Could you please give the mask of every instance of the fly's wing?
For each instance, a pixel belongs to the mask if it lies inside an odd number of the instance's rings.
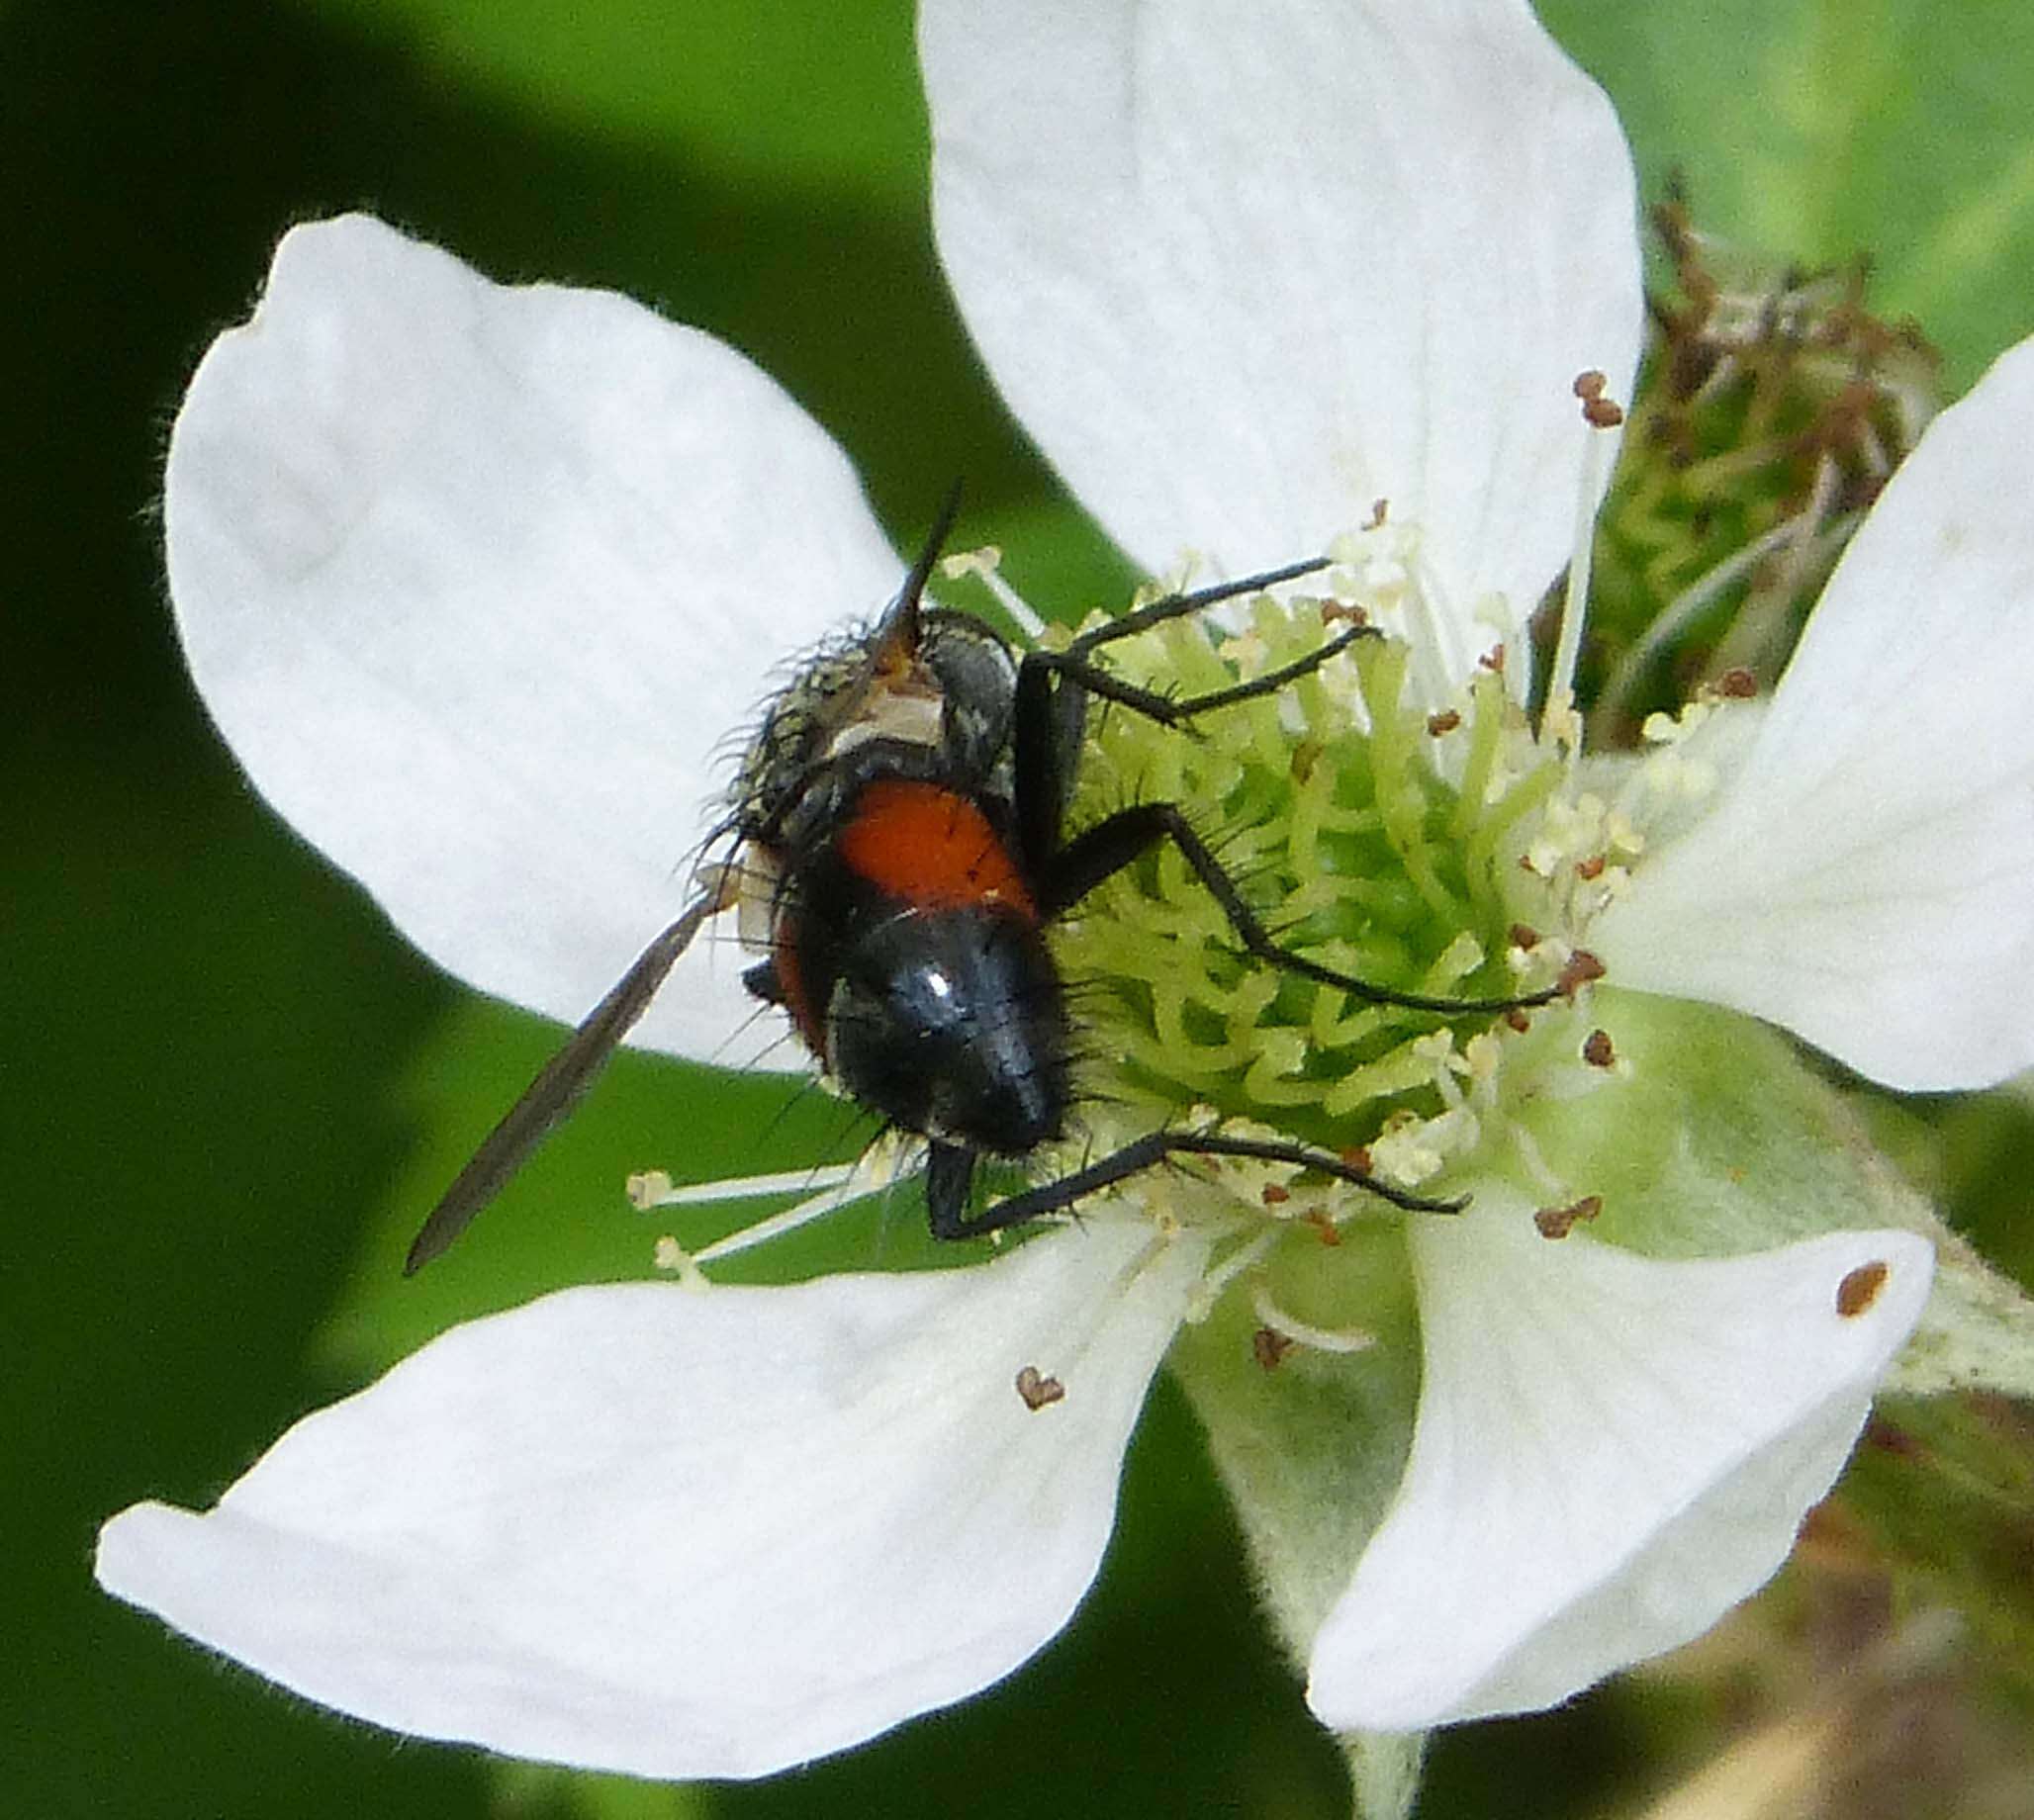
[[[441,1254],[507,1184],[541,1143],[575,1109],[706,920],[733,900],[733,892],[725,882],[715,882],[650,944],[542,1069],[458,1174],[431,1212],[407,1254],[404,1274],[411,1275]]]

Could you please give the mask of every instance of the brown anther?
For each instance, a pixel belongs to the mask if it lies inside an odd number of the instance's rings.
[[[1360,604],[1329,600],[1321,603],[1319,610],[1320,619],[1324,625],[1345,624],[1356,627],[1363,627],[1369,623],[1366,611]]]
[[[1479,667],[1499,675],[1504,674],[1506,657],[1505,646],[1500,644],[1478,658]]]
[[[1379,497],[1373,500],[1370,516],[1361,528],[1366,531],[1372,531],[1382,528],[1388,518],[1389,504],[1389,498]]]
[[[1461,715],[1456,709],[1449,708],[1429,714],[1427,721],[1427,729],[1430,735],[1437,738],[1461,726]]]
[[[1715,679],[1712,686],[1719,696],[1732,699],[1746,699],[1755,697],[1758,691],[1758,682],[1755,673],[1748,667],[1739,666],[1725,670]]]
[[[1531,1021],[1525,1008],[1514,1006],[1503,1013],[1503,1021],[1516,1032],[1524,1034],[1531,1029]]]
[[[1601,1196],[1589,1195],[1566,1206],[1538,1209],[1533,1216],[1535,1227],[1543,1237],[1556,1240],[1564,1238],[1578,1223],[1593,1221],[1602,1211],[1603,1201]]]
[[[1602,978],[1607,970],[1601,960],[1589,951],[1579,949],[1574,951],[1562,971],[1558,984],[1561,991],[1571,996],[1583,984]]]
[[[1531,875],[1538,876],[1538,869],[1534,864],[1529,854],[1521,854],[1517,863],[1520,869]]]
[[[1577,375],[1572,386],[1573,393],[1578,399],[1588,402],[1601,397],[1607,386],[1607,377],[1601,370],[1589,369]]]
[[[1341,1232],[1334,1220],[1323,1210],[1316,1209],[1306,1216],[1306,1222],[1318,1230],[1321,1241],[1325,1246],[1336,1247],[1341,1243]]]
[[[1066,1393],[1063,1384],[1056,1378],[1041,1374],[1035,1366],[1026,1365],[1016,1374],[1015,1389],[1029,1410],[1036,1411],[1063,1399]]]
[[[1619,426],[1624,420],[1624,413],[1621,407],[1608,398],[1591,398],[1583,404],[1583,417],[1593,427],[1605,429]]]
[[[1890,1266],[1882,1260],[1876,1260],[1855,1268],[1845,1275],[1838,1287],[1835,1299],[1836,1312],[1844,1319],[1854,1319],[1866,1312],[1876,1300],[1890,1275]]]
[[[1506,937],[1511,946],[1522,951],[1529,952],[1536,948],[1541,938],[1538,931],[1521,922],[1514,922],[1509,929]]]
[[[1276,1369],[1296,1343],[1292,1337],[1266,1325],[1255,1329],[1251,1339],[1252,1352],[1257,1364],[1267,1372]]]
[[[1291,1200],[1291,1191],[1283,1185],[1275,1183],[1266,1183],[1260,1192],[1262,1202],[1267,1206],[1279,1206]]]
[[[1600,1028],[1592,1031],[1582,1046],[1581,1055],[1590,1065],[1600,1068],[1609,1068],[1614,1064],[1616,1057],[1613,1042],[1608,1032]]]
[[[1339,1152],[1339,1158],[1349,1167],[1367,1175],[1373,1172],[1374,1165],[1370,1150],[1365,1146],[1346,1146]]]
[[[1584,881],[1591,881],[1600,876],[1606,868],[1607,859],[1606,855],[1598,854],[1579,861],[1576,865],[1577,876]]]

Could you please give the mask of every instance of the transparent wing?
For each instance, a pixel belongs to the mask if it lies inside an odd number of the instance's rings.
[[[441,1254],[501,1191],[550,1134],[570,1116],[708,918],[732,902],[732,888],[724,880],[711,885],[643,951],[634,962],[545,1065],[471,1157],[431,1211],[407,1254],[405,1275],[413,1274]]]

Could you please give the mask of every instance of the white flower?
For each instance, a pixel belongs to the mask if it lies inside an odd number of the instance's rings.
[[[755,1775],[853,1744],[1008,1674],[1065,1622],[1097,1569],[1142,1394],[1202,1293],[1208,1240],[1100,1216],[973,1269],[698,1294],[671,1283],[572,1290],[445,1334],[366,1392],[298,1425],[205,1516],[143,1503],[107,1525],[98,1570],[108,1589],[310,1697],[407,1732],[653,1776]],[[900,572],[837,449],[786,396],[729,349],[608,294],[498,286],[370,220],[349,217],[288,235],[258,315],[206,357],[175,429],[166,490],[170,581],[190,667],[227,739],[275,809],[363,883],[417,946],[474,985],[566,1020],[580,1016],[674,910],[723,734],[747,719],[774,664],[888,596]],[[1327,7],[927,2],[921,15],[940,248],[968,320],[1014,409],[1099,522],[1154,570],[1190,545],[1232,571],[1320,549],[1385,500],[1407,539],[1406,626],[1442,695],[1532,607],[1569,553],[1584,460],[1571,380],[1591,367],[1627,386],[1640,325],[1631,170],[1610,106],[1511,0]],[[1309,1649],[1313,1708],[1336,1729],[1401,1730],[1548,1703],[1702,1629],[1770,1575],[1854,1442],[1873,1387],[1924,1308],[1931,1251],[1905,1230],[1829,1231],[1756,1254],[1685,1260],[1532,1230],[1530,1197],[1493,1177],[1463,1218],[1407,1225],[1421,1362],[1417,1429],[1359,1459],[1361,1425],[1319,1421],[1293,1482],[1359,1488],[1309,1506],[1308,1585],[1266,1579],[1282,1623]],[[2023,346],[1931,429],[1849,553],[1745,753],[1676,838],[1654,838],[1591,936],[1618,985],[1705,999],[1777,1022],[1893,1086],[1981,1085],[2034,1063],[2034,529],[2018,504],[2034,352]],[[1362,1401],[1373,1369],[1412,1392],[1408,1338],[1259,1376],[1264,1416],[1214,1438],[1238,1482],[1280,1468],[1279,1411]],[[710,1058],[746,1011],[733,969],[702,947],[683,962],[637,1041]],[[1036,1410],[1014,1387],[1028,1367],[1065,1391]]]

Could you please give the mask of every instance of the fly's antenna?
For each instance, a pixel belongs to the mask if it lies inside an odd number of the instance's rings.
[[[878,669],[885,670],[914,661],[919,641],[919,616],[924,590],[958,516],[964,485],[958,478],[948,493],[934,520],[923,547],[877,631],[873,649]]]

